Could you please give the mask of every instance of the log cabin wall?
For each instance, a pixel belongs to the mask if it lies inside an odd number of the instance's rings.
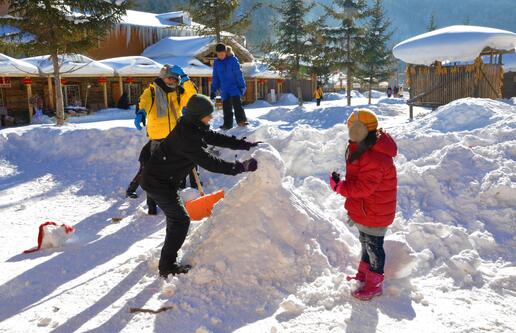
[[[421,66],[407,65],[407,82],[410,88],[410,105],[433,106],[437,106],[444,105],[454,100],[467,97],[475,97],[496,99],[501,97],[502,93],[502,77],[503,69],[501,65],[495,64],[483,64],[477,63],[469,65],[445,66],[436,65],[428,66]]]
[[[516,97],[516,72],[508,72],[504,74],[503,85],[503,90],[502,94],[503,98],[509,98]]]

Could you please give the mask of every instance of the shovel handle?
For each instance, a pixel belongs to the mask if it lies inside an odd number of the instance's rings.
[[[192,171],[198,190],[201,196],[204,196],[205,194],[203,190],[203,188],[199,178],[199,176],[195,167],[194,167]]]

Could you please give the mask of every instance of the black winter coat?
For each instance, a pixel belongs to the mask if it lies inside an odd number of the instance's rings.
[[[235,163],[225,161],[210,154],[206,149],[208,144],[210,145],[228,148],[236,150],[241,148],[244,141],[212,131],[203,125],[193,123],[182,117],[177,125],[152,155],[150,159],[146,164],[144,169],[141,183],[141,187],[152,196],[153,193],[167,195],[172,190],[177,190],[181,181],[188,175],[196,164],[207,170],[216,173],[220,173],[230,175],[236,175]]]

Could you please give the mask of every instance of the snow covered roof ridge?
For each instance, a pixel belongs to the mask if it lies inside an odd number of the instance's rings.
[[[393,49],[393,53],[395,57],[409,64],[424,65],[430,65],[436,61],[447,62],[465,62],[474,60],[487,48],[511,52],[516,51],[516,33],[510,31],[492,28],[476,26],[454,25],[415,36],[404,41],[396,45]]]
[[[28,62],[10,57],[4,54],[0,54],[0,76],[35,76],[39,75],[39,71],[38,67]]]
[[[107,65],[101,63],[86,56],[79,54],[64,54],[59,56],[60,72],[63,77],[84,76],[114,76],[114,69]],[[21,59],[37,67],[42,75],[49,75],[53,74],[53,65],[49,55],[43,55]]]

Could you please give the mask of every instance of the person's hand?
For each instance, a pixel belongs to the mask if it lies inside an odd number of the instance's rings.
[[[216,98],[216,92],[212,90],[211,95],[210,93],[210,98],[211,100],[215,100]]]
[[[190,80],[191,79],[187,76],[189,75],[183,74],[185,75],[181,75],[180,78],[181,78],[180,81],[180,85],[182,85],[186,82]]]
[[[145,127],[146,121],[146,114],[145,110],[141,109],[137,111],[136,114],[134,121],[135,126],[138,130],[142,130],[144,128],[140,125],[143,124]]]
[[[241,162],[236,162],[235,167],[237,174],[245,172],[253,172],[257,170],[258,166],[258,162],[256,159],[252,158]]]
[[[239,91],[240,89],[241,96],[245,96],[246,90],[246,88],[240,88]]]
[[[338,186],[341,180],[340,178],[340,174],[334,171],[332,173],[330,177],[330,186],[332,189],[332,190],[336,192]]]
[[[239,147],[236,149],[243,150],[249,150],[252,148],[257,146],[261,143],[264,143],[260,141],[254,142],[250,142],[242,140],[241,142],[240,140]]]
[[[175,74],[181,77],[186,76],[187,76],[182,67],[178,66],[179,65],[175,65],[170,68],[170,72]]]

